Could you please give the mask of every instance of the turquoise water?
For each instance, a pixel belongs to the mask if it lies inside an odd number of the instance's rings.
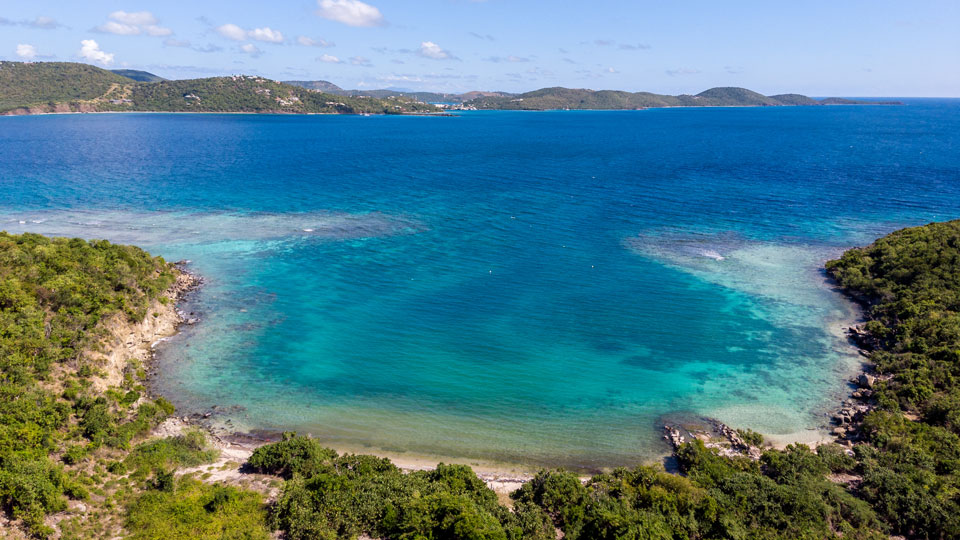
[[[901,226],[960,217],[960,100],[913,100],[903,107],[848,107],[465,114],[457,118],[255,116],[241,115],[88,115],[0,118],[0,228],[137,243],[170,260],[186,259],[208,282],[187,307],[202,319],[159,347],[158,375],[153,384],[185,413],[219,409],[213,420],[242,429],[310,431],[335,447],[587,468],[642,462],[662,454],[662,419],[706,415],[788,439],[815,437],[856,362],[836,328],[853,313],[818,270],[825,259]]]

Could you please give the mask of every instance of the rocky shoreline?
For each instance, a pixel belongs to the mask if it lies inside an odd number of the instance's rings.
[[[848,380],[852,392],[829,414],[829,425],[833,426],[829,431],[829,439],[810,445],[814,447],[827,443],[834,443],[844,447],[847,453],[852,454],[854,444],[863,440],[862,425],[864,417],[877,406],[874,393],[877,384],[890,379],[890,376],[875,374],[873,366],[868,360],[870,353],[880,346],[861,324],[854,324],[845,329],[845,333],[852,344],[857,347],[857,352],[864,360],[861,370]],[[740,456],[759,461],[763,451],[761,447],[747,442],[739,431],[714,418],[702,417],[691,424],[668,422],[663,423],[664,437],[675,453],[688,440],[700,439],[706,447],[716,449],[720,455],[730,457]]]

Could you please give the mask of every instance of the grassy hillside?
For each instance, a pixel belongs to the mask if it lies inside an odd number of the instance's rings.
[[[253,76],[239,76],[170,81],[138,82],[124,76],[84,64],[3,62],[0,66],[0,112],[92,112],[115,111],[207,112],[346,113],[366,113],[389,114],[436,112],[434,107],[403,98],[376,99],[336,96]],[[137,72],[129,74],[141,78],[151,74]]]
[[[0,113],[19,107],[95,99],[107,93],[111,88],[130,83],[131,79],[87,64],[56,62],[32,63],[0,61]]]

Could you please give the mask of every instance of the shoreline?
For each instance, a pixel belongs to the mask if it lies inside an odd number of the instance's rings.
[[[194,429],[202,431],[220,455],[215,462],[182,470],[176,474],[202,473],[208,475],[207,480],[240,483],[256,482],[266,476],[245,471],[243,465],[256,448],[278,440],[280,433],[267,433],[261,434],[229,430],[205,421],[211,413],[183,415],[175,413],[152,430],[147,439],[182,435],[184,431]],[[507,463],[498,463],[452,456],[417,455],[410,453],[397,453],[333,445],[329,447],[341,454],[367,454],[388,459],[405,473],[435,469],[439,463],[468,465],[497,494],[505,497],[533,478],[539,467]],[[144,333],[144,338],[135,345],[141,353],[131,358],[141,358],[149,372],[156,353],[156,345],[178,334],[182,325],[200,322],[180,309],[181,303],[202,287],[203,279],[186,268],[190,261],[180,261],[172,264],[179,272],[176,284],[162,296],[169,298],[167,304],[157,301],[151,307],[165,324],[156,327],[155,331]],[[146,394],[154,399],[162,396],[155,392],[146,384]],[[130,352],[128,348],[112,347],[113,351]],[[580,475],[584,480],[590,476]]]
[[[447,109],[437,112],[369,113],[362,112],[342,113],[307,112],[257,111],[65,111],[19,112],[23,109],[16,109],[0,113],[0,117],[115,114],[119,115],[134,114],[208,115],[253,115],[276,116],[379,116],[387,117],[402,116],[425,117],[457,117],[462,115],[453,113],[476,112],[637,112],[662,109],[768,109],[868,106],[905,106],[905,103],[863,103],[843,104],[806,105],[799,104],[793,105],[681,105],[654,107],[608,109],[569,109],[565,108],[547,109]]]
[[[45,116],[78,115],[128,115],[132,114],[171,115],[253,115],[276,116],[362,116],[395,117],[403,116],[424,117],[452,117],[459,116],[445,111],[438,112],[408,113],[364,113],[360,112],[352,113],[290,112],[266,111],[262,112],[250,111],[58,111],[28,112],[18,113],[19,109],[0,113],[0,117],[22,117]]]
[[[848,300],[851,308],[849,313],[828,323],[828,332],[840,341],[845,337],[849,346],[849,369],[839,368],[848,384],[846,389],[828,397],[830,401],[816,414],[825,417],[823,424],[790,434],[761,434],[764,438],[763,448],[783,449],[790,444],[804,444],[814,449],[821,444],[838,443],[850,449],[859,436],[854,424],[869,410],[869,404],[858,403],[871,395],[869,388],[858,387],[857,381],[867,382],[871,376],[871,365],[866,359],[867,352],[856,339],[860,326],[865,321],[863,307],[853,298],[845,294],[830,276],[825,275],[825,285]],[[217,426],[209,419],[211,412],[172,416],[152,431],[150,438],[177,435],[188,429],[198,429],[204,432],[221,456],[214,464],[186,470],[182,474],[206,470],[213,465],[217,471],[213,476],[222,480],[237,482],[256,476],[242,470],[242,465],[257,447],[279,440],[279,433],[232,431],[228,426]],[[404,472],[434,469],[440,463],[467,465],[499,495],[506,496],[534,477],[535,472],[546,467],[531,464],[498,462],[472,458],[385,451],[381,449],[335,445],[328,445],[340,454],[366,454],[388,459]],[[181,310],[181,303],[202,286],[203,278],[186,269],[189,260],[171,264],[179,271],[177,282],[165,295],[169,300],[167,304],[155,302],[160,308],[160,320],[167,322],[140,344],[141,349],[146,345],[145,367],[150,368],[156,352],[156,345],[177,334],[183,324],[196,324],[197,320]],[[760,450],[744,442],[737,434],[737,429],[705,414],[688,423],[665,423],[665,437],[675,450],[678,445],[677,434],[698,438],[723,452],[731,451],[758,459]],[[649,462],[668,464],[674,451],[668,451]],[[585,479],[599,471],[578,471],[581,478]],[[154,398],[159,397],[147,384],[147,393]]]

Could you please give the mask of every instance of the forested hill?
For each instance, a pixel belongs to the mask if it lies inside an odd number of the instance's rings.
[[[355,113],[392,114],[437,112],[436,107],[410,99],[396,98],[379,99],[338,96],[282,83],[260,77],[243,75],[189,80],[140,82],[116,73],[85,64],[53,62],[29,63],[0,61],[0,114],[31,114],[53,112],[124,112],[128,111],[187,112],[315,113]]]
[[[830,98],[820,101],[798,94],[789,94],[766,96],[744,88],[728,87],[713,88],[696,95],[684,95],[674,96],[643,92],[632,93],[623,91],[607,90],[572,89],[554,86],[516,95],[482,96],[465,102],[466,106],[479,109],[512,110],[591,109],[633,109],[671,107],[725,106],[781,106],[847,104],[868,104],[868,102]],[[895,102],[885,102],[882,104],[899,104]]]

